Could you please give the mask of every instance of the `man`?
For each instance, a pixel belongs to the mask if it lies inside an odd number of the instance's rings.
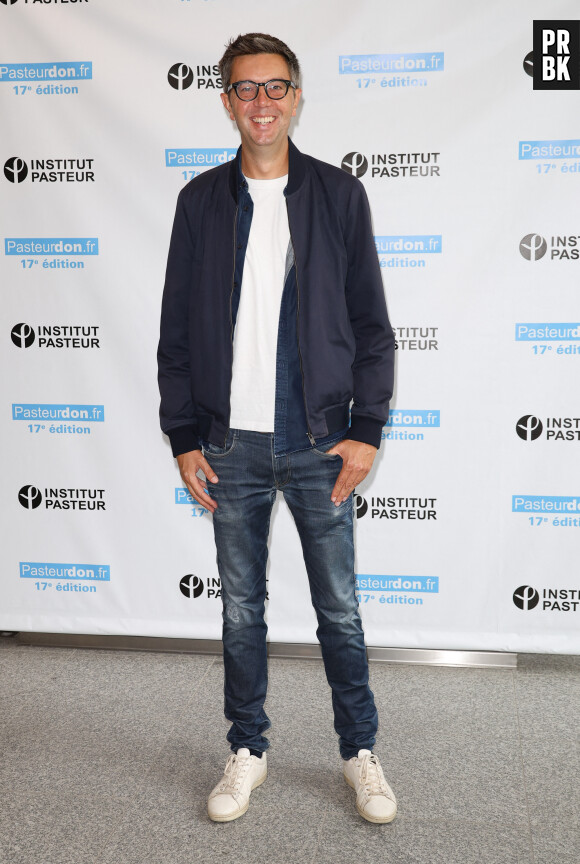
[[[194,499],[212,513],[222,591],[226,718],[233,723],[227,736],[232,751],[222,779],[209,796],[208,814],[215,821],[232,821],[247,811],[251,790],[265,781],[268,718],[264,710],[267,682],[265,604],[267,545],[271,510],[277,489],[285,495],[300,536],[334,713],[345,779],[357,792],[357,810],[367,820],[380,823],[394,819],[397,805],[373,750],[378,716],[369,684],[365,644],[355,593],[352,492],[371,469],[387,416],[392,387],[394,340],[387,314],[366,196],[359,181],[336,168],[300,153],[287,136],[300,100],[299,65],[295,54],[281,40],[262,34],[247,34],[231,41],[220,62],[224,107],[242,135],[236,159],[196,177],[180,192],[169,252],[158,355],[162,429],[169,437],[184,482]]]

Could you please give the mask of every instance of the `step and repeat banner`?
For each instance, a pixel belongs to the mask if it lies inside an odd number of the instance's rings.
[[[580,577],[577,563],[580,522],[580,400],[580,103],[576,0],[494,0],[483,5],[456,0],[289,1],[278,6],[255,0],[0,0],[0,140],[2,335],[1,425],[3,454],[0,628],[8,630],[220,638],[221,602],[210,515],[188,497],[159,426],[155,359],[165,262],[177,193],[193,176],[233,158],[239,138],[220,101],[218,60],[229,37],[248,31],[270,32],[286,41],[302,60],[304,96],[292,134],[298,148],[361,178],[371,202],[377,250],[398,347],[396,395],[374,472],[356,492],[357,585],[368,645],[580,653]],[[297,534],[283,500],[276,502],[271,534],[268,621],[272,641],[315,642],[315,623]],[[557,22],[539,36],[533,22]]]

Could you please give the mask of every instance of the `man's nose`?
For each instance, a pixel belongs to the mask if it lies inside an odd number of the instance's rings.
[[[261,86],[256,97],[255,101],[259,106],[268,105],[271,101],[267,95],[265,87]]]

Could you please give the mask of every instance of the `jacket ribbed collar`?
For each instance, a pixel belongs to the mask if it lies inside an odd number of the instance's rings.
[[[305,174],[305,160],[303,156],[290,138],[288,138],[289,154],[289,174],[288,181],[285,191],[286,197],[294,193],[302,184]],[[232,196],[237,204],[238,198],[238,189],[244,184],[244,179],[241,167],[241,157],[242,145],[239,146],[235,159],[230,163],[229,184]]]

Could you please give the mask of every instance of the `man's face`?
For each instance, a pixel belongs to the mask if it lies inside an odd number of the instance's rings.
[[[231,118],[236,122],[242,138],[242,145],[251,150],[257,147],[275,147],[286,140],[291,119],[295,115],[301,92],[290,87],[285,97],[279,100],[270,100],[261,86],[256,99],[251,102],[245,102],[239,99],[232,89],[229,94],[221,94],[221,99]],[[290,80],[288,65],[282,56],[277,54],[257,54],[238,57],[232,62],[231,83],[249,79],[257,83],[278,79]]]

